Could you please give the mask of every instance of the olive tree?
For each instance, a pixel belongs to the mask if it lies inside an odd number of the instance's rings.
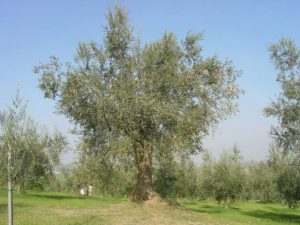
[[[244,169],[241,163],[241,157],[239,149],[235,145],[230,152],[226,151],[222,153],[220,159],[214,164],[213,175],[213,184],[214,196],[218,203],[224,202],[225,208],[228,208],[229,203],[234,201],[240,197],[243,192],[245,182],[244,177]]]
[[[200,177],[201,183],[200,185],[202,193],[202,198],[206,199],[215,197],[214,194],[214,168],[215,162],[214,160],[211,152],[207,150],[204,150],[202,154],[202,158],[203,162],[201,166],[201,170]]]
[[[278,71],[277,80],[279,83],[282,91],[277,100],[272,102],[270,106],[265,108],[265,112],[266,116],[272,116],[277,118],[279,125],[272,128],[272,134],[277,142],[278,146],[282,148],[286,152],[292,152],[298,154],[298,160],[300,155],[300,51],[292,40],[282,38],[278,44],[272,44],[269,48],[271,59]]]
[[[46,129],[41,127],[28,116],[26,110],[26,106],[18,94],[13,100],[13,103],[5,109],[0,112],[0,167],[2,183],[8,180],[11,182],[20,190],[27,188],[34,189],[42,189],[47,182],[52,173],[54,165],[58,163],[60,154],[66,144],[66,139],[57,131],[51,135]],[[11,155],[10,159],[8,159],[7,155]]]
[[[278,127],[272,127],[271,134],[273,135],[277,145],[277,150],[281,152],[283,160],[278,160],[284,162],[277,171],[278,178],[277,181],[277,185],[280,192],[291,208],[300,200],[299,186],[300,187],[300,136],[300,51],[292,40],[283,38],[276,44],[272,44],[269,49],[271,58],[275,66],[278,71],[277,78],[281,88],[281,92],[277,100],[272,102],[270,106],[264,109],[267,116],[272,116],[278,119]]]
[[[295,161],[295,155],[291,153],[287,154],[281,150],[283,149],[273,144],[270,149],[268,162],[273,170],[274,172],[274,177],[275,181],[274,181],[276,188],[279,193],[281,198],[287,203],[288,207],[293,208],[297,207],[298,202],[300,199],[300,175],[299,164],[297,164],[297,157]]]
[[[111,157],[104,157],[82,153],[75,167],[67,178],[67,182],[70,187],[77,192],[82,188],[88,189],[89,186],[92,186],[92,190],[93,194],[109,195],[120,196],[128,196],[132,192],[134,185],[134,166],[132,161],[128,160],[124,157],[123,159],[119,158],[117,160]],[[90,193],[86,192],[87,196]]]
[[[233,66],[231,61],[227,60],[222,61],[216,56],[206,58],[202,56],[202,49],[197,42],[202,38],[200,34],[188,33],[182,42],[178,41],[174,33],[164,33],[160,39],[147,44],[141,45],[128,21],[128,15],[126,11],[117,5],[113,11],[109,11],[107,15],[107,24],[104,29],[104,38],[102,43],[90,42],[79,44],[74,62],[61,63],[57,57],[51,57],[49,63],[38,65],[34,71],[40,75],[40,87],[46,98],[54,99],[57,104],[58,111],[66,116],[79,127],[86,148],[93,152],[111,152],[126,154],[134,160],[137,170],[137,183],[131,197],[132,201],[143,201],[155,196],[153,189],[152,180],[153,161],[160,151],[168,151],[174,154],[190,154],[200,151],[203,138],[208,134],[210,127],[215,125],[229,116],[237,110],[236,100],[241,92],[236,83],[236,79],[241,74]]]
[[[265,201],[275,201],[279,199],[280,198],[276,183],[276,173],[273,168],[272,163],[263,161],[259,161],[261,162],[252,162],[247,168],[247,175],[246,180],[247,184],[246,187],[248,191],[247,195],[253,199]]]

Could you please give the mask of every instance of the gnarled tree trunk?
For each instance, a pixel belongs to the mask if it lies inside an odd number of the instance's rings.
[[[152,182],[152,152],[150,147],[142,144],[141,148],[136,149],[136,162],[138,171],[137,178],[137,183],[135,188],[131,196],[131,201],[136,202],[141,201],[145,201],[151,199],[155,194],[154,193]]]

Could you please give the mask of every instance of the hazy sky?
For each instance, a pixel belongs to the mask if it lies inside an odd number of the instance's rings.
[[[240,112],[218,126],[213,135],[207,138],[204,145],[212,150],[216,156],[224,149],[236,144],[240,147],[245,160],[258,160],[266,157],[270,140],[269,135],[270,126],[277,123],[275,119],[265,118],[262,113],[262,109],[271,102],[280,91],[275,81],[276,72],[269,59],[267,48],[270,43],[276,42],[282,37],[292,37],[300,47],[300,1],[287,0],[217,1],[210,0],[204,1],[179,1],[171,0],[127,1],[118,1],[128,9],[130,20],[143,43],[153,41],[160,37],[164,31],[174,31],[179,38],[183,38],[188,31],[204,32],[204,39],[202,43],[205,56],[218,55],[223,59],[227,57],[233,61],[235,66],[243,71],[243,75],[238,82],[245,91],[245,95],[240,98]],[[55,55],[64,60],[72,60],[78,42],[94,40],[101,42],[103,35],[103,27],[106,23],[104,13],[113,6],[114,1],[78,0],[0,0],[0,109],[10,102],[10,97],[15,95],[17,87],[21,87],[21,93],[28,101],[28,111],[35,120],[50,127],[56,127],[67,133],[72,126],[63,116],[55,114],[54,102],[44,99],[41,92],[37,87],[39,78],[32,72],[33,66],[41,62],[47,62],[50,55]],[[72,161],[72,157],[69,153],[63,157],[64,162]]]

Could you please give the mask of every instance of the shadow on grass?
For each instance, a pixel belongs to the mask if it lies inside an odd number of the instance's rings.
[[[0,212],[2,212],[6,210],[7,208],[7,204],[0,204]]]
[[[232,209],[230,210],[241,211],[241,208],[232,206],[229,206],[229,210]]]
[[[253,211],[247,212],[242,212],[243,215],[260,218],[272,220],[284,224],[289,222],[290,223],[300,224],[300,215],[296,215],[284,213],[276,212],[269,212],[257,210]]]
[[[241,211],[241,208],[232,206],[230,204],[228,209],[226,209],[224,208],[226,207],[221,204],[217,206],[217,205],[206,204],[200,203],[200,204],[196,202],[187,202],[183,204],[190,210],[199,212],[212,213],[224,213],[229,210],[230,211]]]
[[[84,196],[68,195],[60,195],[48,194],[40,193],[42,194],[34,193],[26,193],[26,196],[36,197],[40,198],[44,198],[58,200],[64,200],[68,199],[72,200],[81,199],[99,199],[96,197],[88,196]]]
[[[282,213],[283,210],[289,210],[287,207],[285,208],[284,209],[271,206],[266,206],[267,209],[274,212],[278,213]]]
[[[271,204],[275,202],[268,200],[262,201],[264,200],[257,200],[256,203],[259,204]]]
[[[105,203],[109,203],[111,204],[116,203],[120,203],[126,201],[125,198],[104,197],[98,196],[84,196],[76,195],[60,194],[56,194],[38,193],[29,193],[31,192],[24,194],[29,197],[34,197],[42,199],[62,200],[91,200],[100,202]]]
[[[271,206],[263,206],[267,209],[265,210],[253,210],[249,211],[246,209],[234,206],[229,206],[229,208],[227,209],[223,208],[222,205],[218,206],[217,205],[195,202],[185,202],[183,206],[189,210],[198,212],[202,213],[217,214],[225,213],[223,214],[234,212],[238,214],[254,218],[263,219],[269,220],[275,222],[282,224],[295,224],[299,225],[300,223],[300,214],[296,215],[293,211],[286,211],[287,209],[280,208]],[[263,204],[268,204],[266,203],[260,203]]]
[[[15,203],[13,204],[14,208],[23,208],[30,207],[30,205],[19,203]],[[0,213],[1,213],[5,211],[7,211],[7,204],[0,204]]]
[[[207,204],[201,204],[201,205],[193,203],[186,203],[185,206],[189,210],[198,212],[207,213],[222,213],[224,211],[223,208],[214,206]]]

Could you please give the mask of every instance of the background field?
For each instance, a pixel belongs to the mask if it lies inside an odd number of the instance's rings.
[[[14,205],[15,221],[15,225],[76,225],[123,224],[192,224],[219,225],[224,224],[231,225],[257,225],[275,225],[279,224],[286,225],[296,225],[300,224],[300,210],[287,209],[284,205],[269,203],[261,203],[252,201],[235,203],[227,210],[212,201],[204,201],[200,202],[196,201],[180,200],[180,206],[170,206],[165,203],[156,201],[141,205],[129,203],[127,198],[104,197],[96,196],[87,197],[58,193],[50,193],[29,192],[22,194],[15,193]],[[0,195],[0,224],[7,224],[6,216],[7,212],[6,205],[6,190],[2,189]]]

